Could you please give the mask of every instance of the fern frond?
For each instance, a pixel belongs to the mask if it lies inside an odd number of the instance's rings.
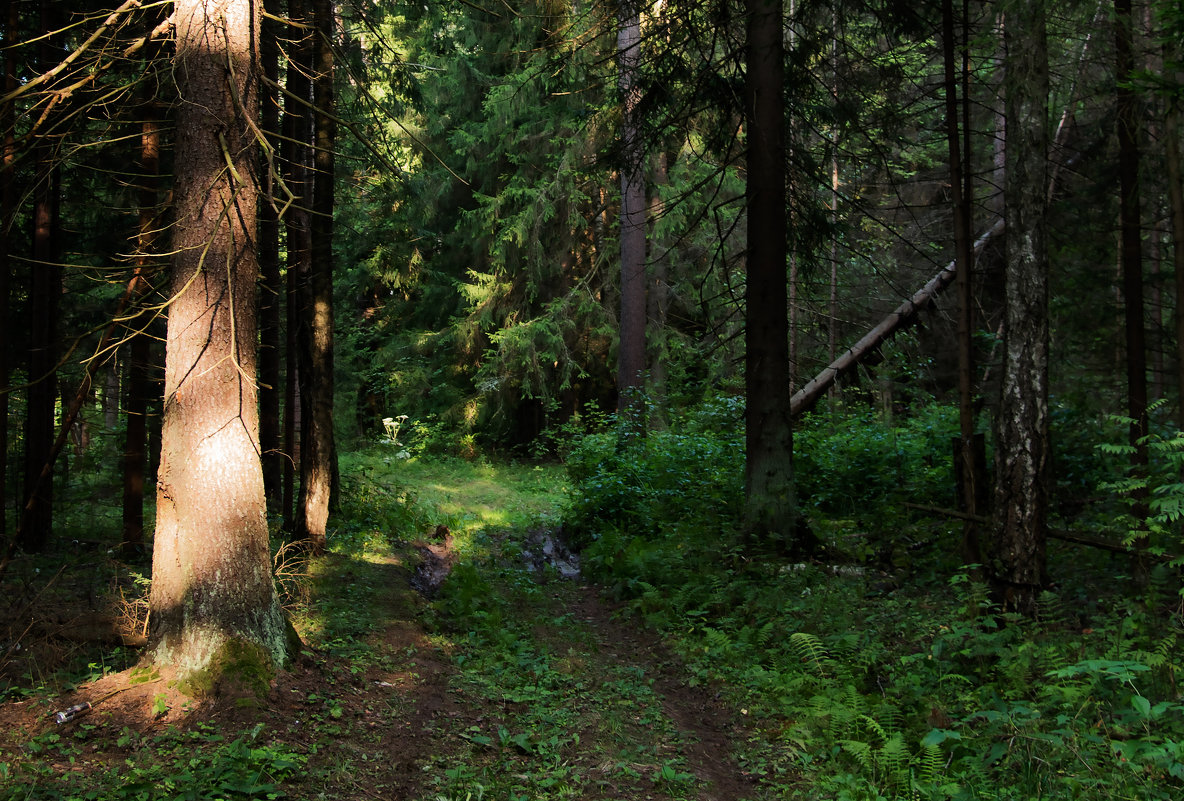
[[[820,675],[825,674],[824,664],[829,656],[820,638],[813,634],[806,632],[796,632],[790,635],[790,645],[801,664],[809,665]]]

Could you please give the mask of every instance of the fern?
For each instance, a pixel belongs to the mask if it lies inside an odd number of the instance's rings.
[[[936,784],[943,776],[945,769],[945,760],[939,743],[922,743],[921,750],[916,759],[916,764],[918,781],[923,784]]]
[[[790,647],[796,655],[800,664],[810,665],[818,675],[826,675],[825,663],[828,658],[828,654],[821,640],[816,635],[805,632],[795,632],[790,637]]]

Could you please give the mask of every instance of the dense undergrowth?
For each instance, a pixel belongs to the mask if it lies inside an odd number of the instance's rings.
[[[931,407],[894,424],[866,412],[823,414],[808,420],[795,442],[801,506],[830,546],[828,563],[790,564],[742,542],[737,534],[742,452],[738,410],[719,402],[623,447],[609,430],[578,441],[569,460],[573,487],[567,523],[584,545],[584,570],[674,640],[702,682],[721,682],[758,724],[759,735],[742,751],[748,765],[786,798],[1171,799],[1184,794],[1184,706],[1176,677],[1182,654],[1179,570],[1160,565],[1144,583],[1132,579],[1129,557],[1053,543],[1049,564],[1059,583],[1041,597],[1039,619],[1023,620],[994,608],[974,569],[952,560],[960,533],[946,521],[918,518],[910,506],[950,506],[953,481],[944,454],[955,422],[950,411]],[[1172,532],[1168,513],[1159,520],[1159,534]],[[1123,525],[1122,514],[1111,511],[1108,526]],[[1085,460],[1070,453],[1070,473]],[[1155,495],[1171,498],[1168,485]]]

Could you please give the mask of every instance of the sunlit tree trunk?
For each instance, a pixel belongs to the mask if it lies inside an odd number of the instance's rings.
[[[316,553],[324,550],[336,470],[336,452],[333,427],[333,307],[332,302],[335,121],[333,88],[334,62],[332,47],[334,32],[334,16],[332,0],[313,0],[313,12],[316,28],[314,100],[317,111],[314,126],[313,212],[310,221],[310,254],[308,280],[303,288],[303,319],[299,330],[302,335],[301,352],[304,357],[300,377],[303,382],[301,397],[305,412],[302,416],[301,459],[301,493],[297,516],[297,527],[300,538],[308,541]]]
[[[1039,593],[1047,583],[1045,550],[1050,483],[1050,459],[1048,401],[1049,337],[1047,236],[1045,220],[1048,172],[1048,69],[1044,2],[1013,5],[1004,26],[1007,55],[1005,95],[1007,123],[1005,205],[1007,215],[1004,348],[1000,400],[996,421],[996,459],[995,533],[991,550],[991,576],[1000,601],[1006,608],[1033,614]]]
[[[780,0],[747,0],[745,123],[748,141],[746,191],[748,243],[745,303],[746,451],[746,495],[744,527],[749,537],[795,547],[795,506],[792,461],[792,435],[790,415],[787,292],[787,243],[785,140],[784,129],[782,10]]]
[[[287,656],[285,624],[271,578],[263,480],[259,454],[256,378],[256,230],[255,133],[250,125],[258,118],[257,65],[253,48],[259,32],[257,10],[252,0],[179,0],[176,5],[176,75],[178,94],[171,301],[167,334],[165,400],[151,596],[150,650],[154,661],[186,673],[205,668],[216,669],[244,647],[278,664]]]
[[[637,82],[640,65],[640,17],[637,0],[622,0],[619,9],[617,52],[619,83],[622,99],[623,117],[621,139],[621,222],[620,226],[621,280],[618,362],[618,410],[630,412],[628,426],[641,426],[641,400],[636,394],[643,388],[645,361],[646,287],[645,272],[646,250],[646,205],[644,175],[644,148],[639,127],[641,89]]]

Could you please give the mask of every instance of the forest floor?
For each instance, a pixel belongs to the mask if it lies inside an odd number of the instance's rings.
[[[602,599],[595,587],[561,574],[536,554],[550,540],[544,528],[526,528],[555,500],[553,479],[534,474],[517,484],[505,476],[423,476],[412,494],[458,531],[430,527],[419,541],[358,534],[359,547],[337,550],[304,566],[289,599],[306,647],[262,698],[240,691],[194,700],[179,694],[166,675],[135,668],[105,671],[91,661],[89,680],[10,683],[0,706],[0,798],[133,798],[456,799],[738,799],[764,796],[739,754],[750,725],[743,710],[729,709],[715,689],[697,684],[658,637]],[[86,701],[94,707],[67,723],[54,723],[53,714]],[[438,582],[450,571],[449,586],[438,594]],[[527,513],[500,517],[507,505]],[[380,492],[371,503],[396,503]],[[547,490],[528,498],[531,485]]]

